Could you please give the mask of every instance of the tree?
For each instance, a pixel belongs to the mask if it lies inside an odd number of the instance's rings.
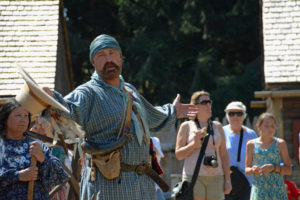
[[[223,117],[224,113],[224,108],[231,100],[241,100],[248,106],[249,100],[254,99],[253,94],[255,90],[260,90],[261,86],[259,20],[259,2],[252,0],[230,0],[226,1],[208,0],[187,0],[183,1],[167,0],[162,1],[156,0],[72,0],[65,3],[67,11],[67,18],[75,80],[77,85],[88,80],[90,75],[93,71],[88,58],[90,41],[100,33],[106,33],[114,36],[118,39],[125,57],[124,62],[123,75],[127,81],[131,83],[153,104],[163,104],[167,102],[171,102],[178,92],[182,95],[183,101],[188,102],[192,92],[203,89],[209,91],[214,101],[213,110],[213,116]],[[250,115],[254,113],[250,109]]]

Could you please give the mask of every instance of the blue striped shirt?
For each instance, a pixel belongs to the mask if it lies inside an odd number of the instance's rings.
[[[104,82],[100,76],[95,72],[92,76],[90,81],[78,87],[64,98],[58,93],[54,91],[55,98],[70,110],[70,117],[82,126],[86,133],[86,140],[92,141],[98,144],[107,144],[116,140],[122,122],[123,112],[127,105],[125,100],[127,95],[123,88],[125,86],[131,93],[133,97],[133,103],[138,104],[140,108],[146,116],[139,112],[143,116],[143,121],[147,123],[145,126],[147,132],[165,132],[174,126],[176,119],[176,110],[174,106],[170,104],[155,107],[148,102],[145,98],[141,96],[131,84],[125,83],[121,75],[120,89]],[[145,175],[138,175],[133,172],[122,172],[121,176],[112,180],[108,180],[103,177],[101,173],[97,170],[97,179],[95,183],[89,181],[90,168],[87,167],[81,180],[81,199],[91,199],[95,194],[98,200],[107,199],[147,199],[151,200],[155,199],[155,185],[153,181]],[[136,126],[131,126],[130,131],[134,137],[123,146],[121,153],[122,162],[130,164],[137,164],[150,161],[149,150],[149,139],[146,145],[143,141],[140,145],[137,139]],[[137,122],[132,119],[132,125]]]

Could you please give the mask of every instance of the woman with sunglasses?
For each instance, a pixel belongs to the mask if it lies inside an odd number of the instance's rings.
[[[210,120],[211,114],[212,100],[210,100],[210,94],[205,91],[196,91],[191,98],[191,104],[197,105],[199,110],[195,119],[192,119],[181,124],[177,137],[175,155],[178,160],[184,160],[183,173],[182,179],[185,180],[190,181],[193,175],[196,164],[202,145],[206,133],[205,128],[210,133],[207,146],[206,148],[204,157],[201,164],[197,180],[194,187],[194,200],[215,200],[224,199],[224,193],[227,194],[231,191],[231,187],[229,163],[229,157],[226,148],[225,139],[222,125],[218,122]]]
[[[227,105],[225,110],[226,116],[227,121],[228,120],[229,124],[223,127],[225,135],[226,141],[226,147],[229,155],[230,161],[230,166],[234,166],[238,168],[239,171],[243,173],[249,182],[249,186],[242,191],[237,194],[230,193],[229,195],[225,195],[225,200],[249,200],[250,196],[252,180],[252,176],[245,175],[245,167],[246,147],[246,142],[252,139],[257,138],[255,131],[243,125],[243,123],[246,117],[246,106],[241,102],[237,101],[233,101]],[[239,157],[238,155],[239,143],[242,134],[242,138]],[[238,157],[240,158],[238,162]]]

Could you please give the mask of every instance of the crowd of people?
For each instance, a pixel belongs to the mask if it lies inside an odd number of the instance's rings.
[[[209,143],[205,151],[205,156],[215,155],[216,160],[219,165],[208,164],[205,160],[202,161],[201,166],[196,183],[194,187],[194,199],[201,200],[207,200],[224,199],[224,193],[226,200],[276,200],[288,200],[288,194],[290,200],[292,192],[296,200],[300,194],[300,190],[288,181],[284,182],[283,175],[291,175],[292,169],[285,140],[275,137],[276,127],[275,117],[269,113],[264,113],[259,116],[257,123],[258,134],[253,130],[243,125],[243,123],[247,115],[246,111],[246,107],[242,102],[234,101],[228,104],[225,109],[226,118],[229,124],[222,127],[219,122],[210,122],[212,101],[208,92],[204,91],[198,91],[193,94],[191,98],[191,104],[197,105],[199,109],[198,113],[195,119],[191,119],[181,124],[177,136],[176,147],[175,154],[178,160],[184,159],[182,178],[184,180],[190,180],[193,173],[204,137],[209,137]],[[229,166],[237,168],[241,175],[245,177],[247,184],[244,188],[237,193],[231,192],[232,188],[232,181],[237,181],[241,185],[241,180],[231,179]],[[206,136],[203,126],[209,129],[210,124],[216,127],[212,127],[213,133]],[[287,189],[287,186],[294,189]]]
[[[247,116],[246,107],[242,102],[234,101],[228,104],[225,109],[226,118],[229,124],[224,126],[219,122],[211,120],[213,102],[208,91],[197,91],[192,94],[190,104],[181,104],[179,94],[172,104],[166,104],[162,106],[154,106],[145,99],[134,86],[126,82],[121,74],[123,61],[122,51],[116,39],[108,35],[102,34],[97,37],[91,42],[89,58],[92,65],[95,69],[90,81],[79,86],[69,94],[64,97],[58,92],[45,87],[44,91],[67,109],[68,113],[60,109],[50,108],[54,112],[78,123],[85,132],[84,138],[81,145],[87,164],[82,170],[82,175],[80,183],[80,199],[89,200],[122,199],[141,200],[164,199],[163,192],[170,190],[161,177],[158,169],[153,169],[153,157],[158,156],[158,160],[164,156],[157,138],[151,138],[151,133],[162,133],[174,128],[176,120],[183,117],[189,119],[181,124],[177,136],[175,155],[178,160],[184,160],[182,175],[182,180],[190,181],[193,175],[197,160],[204,138],[208,137],[208,141],[194,188],[194,200],[216,200],[220,199],[233,200],[285,200],[293,194],[299,194],[292,183],[286,181],[287,187],[283,176],[292,174],[292,169],[286,144],[284,140],[276,137],[276,124],[275,117],[269,113],[264,113],[259,116],[257,124],[258,133],[242,124]],[[54,156],[45,144],[24,134],[31,128],[30,112],[14,99],[1,106],[0,112],[0,199],[24,199],[28,193],[28,186],[29,182],[35,181],[33,199],[49,199],[49,188],[63,183],[71,177],[64,169],[59,159]],[[236,168],[245,178],[247,182],[247,186],[237,194],[233,192],[232,166]],[[153,142],[156,155],[148,152]],[[31,166],[31,158],[37,159],[37,166]]]

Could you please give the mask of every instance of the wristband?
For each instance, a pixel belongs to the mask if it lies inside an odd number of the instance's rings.
[[[228,180],[224,181],[228,184],[230,183],[230,180]]]
[[[254,174],[254,171],[252,166],[250,169],[251,170],[250,173],[253,174]]]
[[[273,165],[275,166],[275,170],[274,171],[278,173],[279,171],[278,170],[278,166],[277,165]]]

